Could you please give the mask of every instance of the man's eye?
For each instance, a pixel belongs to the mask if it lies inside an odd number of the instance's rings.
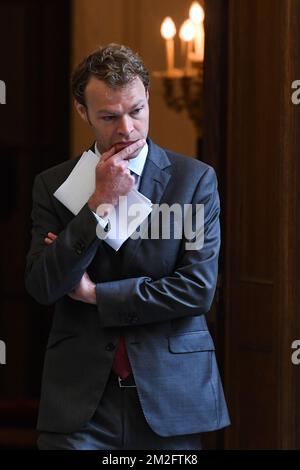
[[[107,122],[109,122],[115,119],[115,116],[103,116],[102,119]]]
[[[132,111],[132,114],[136,115],[140,113],[141,112],[143,108],[141,107],[139,108],[137,108]]]

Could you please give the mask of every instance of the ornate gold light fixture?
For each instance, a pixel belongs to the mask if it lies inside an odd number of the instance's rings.
[[[202,138],[203,106],[203,72],[204,50],[204,11],[201,5],[196,1],[191,4],[189,11],[189,19],[185,20],[180,28],[179,35],[181,42],[181,49],[184,54],[184,66],[181,68],[175,68],[174,49],[174,38],[176,34],[176,27],[174,22],[171,17],[166,17],[162,23],[161,28],[161,35],[165,39],[166,51],[166,70],[153,72],[153,76],[162,79],[164,88],[164,97],[168,106],[178,112],[185,109],[196,127],[198,137]]]

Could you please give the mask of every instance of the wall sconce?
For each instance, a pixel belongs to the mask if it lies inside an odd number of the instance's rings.
[[[198,2],[194,1],[189,10],[189,19],[185,20],[180,28],[179,35],[181,42],[181,51],[184,56],[184,63],[183,67],[179,69],[174,67],[174,38],[176,34],[176,27],[172,18],[166,17],[162,23],[160,33],[165,40],[166,52],[166,70],[153,72],[153,76],[162,79],[164,88],[164,98],[168,106],[178,112],[185,109],[196,127],[198,137],[202,138],[203,106],[203,72],[204,50],[204,11],[202,7]]]

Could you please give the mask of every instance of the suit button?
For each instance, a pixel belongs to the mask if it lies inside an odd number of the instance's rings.
[[[105,346],[105,350],[108,351],[113,351],[116,347],[113,343],[109,343]]]
[[[75,252],[79,255],[81,255],[85,248],[85,246],[82,242],[78,242],[75,246]]]

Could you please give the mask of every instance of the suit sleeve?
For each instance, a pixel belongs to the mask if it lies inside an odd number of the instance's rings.
[[[216,177],[213,169],[209,168],[200,180],[194,194],[192,204],[194,208],[199,204],[204,204],[204,245],[198,249],[186,249],[186,238],[182,242],[182,250],[178,257],[177,267],[172,274],[157,280],[146,277],[132,278],[97,284],[96,290],[98,310],[102,327],[140,325],[169,320],[187,316],[194,316],[207,313],[210,308],[214,295],[216,284],[218,268],[218,259],[220,244],[220,235],[219,216],[220,208]]]
[[[32,240],[26,263],[25,280],[26,290],[40,303],[46,305],[54,303],[73,289],[79,282],[83,274],[93,258],[100,242],[96,235],[96,219],[86,204],[77,215],[69,223],[66,227],[62,227],[54,207],[52,196],[49,192],[42,175],[38,175],[35,180],[33,191],[32,228]],[[59,236],[50,246],[45,245],[44,238],[50,230]]]

